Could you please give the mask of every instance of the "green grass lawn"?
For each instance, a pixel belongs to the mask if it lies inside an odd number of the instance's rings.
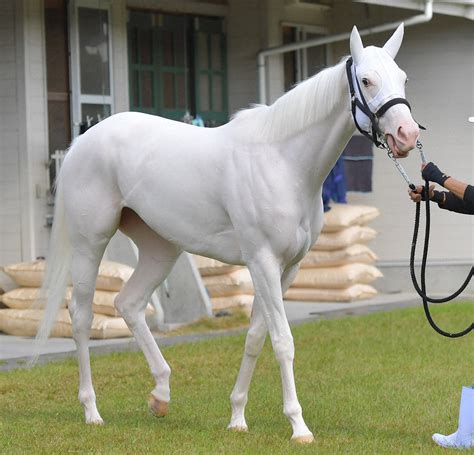
[[[290,441],[291,427],[282,413],[281,388],[278,367],[268,342],[259,361],[252,385],[247,408],[248,434],[226,432],[230,414],[229,397],[239,367],[244,339],[241,335],[163,348],[163,352],[172,368],[172,401],[169,414],[165,419],[157,419],[148,414],[146,401],[153,384],[142,354],[124,353],[92,357],[92,366],[99,410],[106,423],[102,428],[83,424],[83,411],[77,400],[77,365],[71,360],[24,370],[0,372],[0,453],[79,453],[234,454],[347,453],[384,454],[447,453],[431,441],[432,432],[450,432],[456,430],[461,386],[474,383],[474,335],[455,340],[443,339],[429,327],[420,308],[316,322],[301,325],[293,330],[296,349],[295,370],[297,386],[306,421],[316,436],[315,445],[295,447]],[[473,319],[474,303],[459,303],[435,308],[435,317],[448,329],[460,329]]]

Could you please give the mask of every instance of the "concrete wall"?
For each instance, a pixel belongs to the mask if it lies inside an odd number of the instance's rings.
[[[2,13],[0,17],[0,264],[17,260],[22,249],[21,234],[21,222],[19,172],[19,165],[20,161],[18,152],[19,140],[17,81],[16,47],[17,43],[15,31],[15,9],[13,0],[0,0],[0,9]]]
[[[2,0],[0,6],[2,13],[0,17],[0,192],[0,264],[32,259],[45,254],[48,231],[45,227],[47,176],[45,164],[47,160],[47,142],[46,89],[44,43],[44,26],[42,2],[31,0],[14,1]]]
[[[112,73],[113,77],[112,83],[114,100],[114,113],[129,111],[129,94],[128,71],[128,54],[127,31],[127,9],[125,0],[114,0],[111,4],[111,21],[112,63],[113,69]]]
[[[229,113],[233,113],[258,101],[257,84],[257,71],[256,56],[258,52],[264,45],[266,31],[263,19],[265,13],[264,2],[256,0],[229,0],[229,12],[227,16],[227,38],[229,105]]]

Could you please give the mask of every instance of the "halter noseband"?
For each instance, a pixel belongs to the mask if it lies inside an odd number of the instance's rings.
[[[391,99],[382,105],[375,113],[371,111],[364,97],[358,81],[356,77],[353,77],[356,81],[360,96],[360,100],[356,95],[355,89],[352,76],[352,70],[353,60],[351,56],[346,62],[346,71],[349,87],[351,99],[351,110],[354,122],[358,130],[365,136],[374,143],[377,147],[387,149],[388,146],[383,138],[383,134],[378,126],[378,121],[387,111],[391,107],[397,104],[405,104],[411,111],[411,107],[408,101],[404,98],[399,97]],[[358,107],[369,119],[371,123],[371,132],[363,130],[359,124],[356,117],[356,110]],[[420,129],[425,129],[423,126],[419,125]]]

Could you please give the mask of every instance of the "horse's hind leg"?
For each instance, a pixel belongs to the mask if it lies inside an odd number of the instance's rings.
[[[89,352],[89,342],[91,325],[93,320],[92,303],[94,295],[98,269],[106,247],[110,239],[117,230],[120,217],[120,204],[103,181],[90,179],[87,185],[64,185],[64,198],[65,206],[68,217],[68,228],[72,249],[71,275],[73,287],[73,293],[69,309],[71,317],[73,337],[76,343],[79,367],[80,382],[79,389],[79,399],[84,408],[86,423],[97,424],[103,424],[102,419],[97,410],[95,393],[92,383]],[[101,205],[96,202],[99,198]]]
[[[170,398],[169,378],[171,373],[170,368],[161,353],[145,321],[145,309],[152,293],[164,280],[171,270],[181,251],[149,228],[136,213],[129,209],[123,209],[120,229],[136,243],[139,251],[139,258],[137,266],[133,274],[115,300],[115,305],[125,320],[145,356],[155,381],[155,387],[151,393],[149,404],[153,414],[159,417],[166,415]]]
[[[92,309],[92,302],[94,294],[98,268],[107,243],[105,240],[97,244],[88,243],[74,248],[72,262],[71,271],[73,286],[73,293],[69,309],[71,315],[73,336],[76,345],[79,367],[80,380],[78,397],[84,409],[86,423],[93,424],[102,424],[103,421],[96,407],[96,397],[92,382],[88,344],[93,316]]]

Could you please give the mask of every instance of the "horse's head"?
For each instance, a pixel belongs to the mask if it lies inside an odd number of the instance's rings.
[[[371,112],[375,114],[389,101],[395,99],[405,98],[405,87],[407,80],[407,74],[398,67],[394,60],[402,42],[404,29],[402,23],[382,48],[371,46],[364,48],[360,35],[356,27],[353,28],[350,40],[351,55],[353,60],[359,88]],[[385,139],[396,157],[406,157],[411,149],[415,147],[419,132],[419,127],[412,116],[408,105],[399,102],[392,105],[382,114],[377,117],[377,122],[380,133]],[[357,109],[357,121],[364,130],[370,130],[372,125],[370,119]]]

